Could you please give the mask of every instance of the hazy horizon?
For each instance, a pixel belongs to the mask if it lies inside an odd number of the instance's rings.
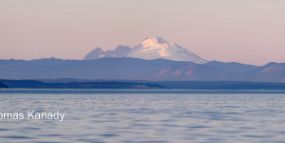
[[[27,0],[23,1],[19,0],[0,0],[0,59],[33,59],[53,57],[64,59],[82,59],[89,52],[96,47],[100,47],[104,49],[112,49],[119,45],[128,45],[132,47],[139,43],[149,36],[162,36],[167,40],[172,41],[186,48],[192,52],[208,60],[216,60],[226,62],[238,62],[248,64],[261,65],[271,62],[285,62],[285,27],[285,1],[279,0],[194,0],[140,0],[81,0]]]

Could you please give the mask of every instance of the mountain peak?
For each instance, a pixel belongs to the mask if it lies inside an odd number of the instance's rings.
[[[91,51],[91,52],[86,55],[84,59],[88,60],[100,58],[103,56],[101,55],[105,52],[99,47],[96,48]]]
[[[150,42],[161,43],[165,43],[169,42],[162,37],[160,36],[150,36],[146,38],[143,42]]]

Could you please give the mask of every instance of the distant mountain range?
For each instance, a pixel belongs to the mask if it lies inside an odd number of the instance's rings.
[[[96,48],[86,55],[84,59],[86,60],[90,60],[95,59],[106,57],[127,57],[145,59],[151,60],[156,59],[167,59],[177,61],[190,61],[196,63],[202,64],[207,62],[206,60],[184,48],[173,42],[170,42],[161,37],[148,37],[136,46],[132,48],[128,46],[123,46],[121,45],[112,50],[103,51],[100,47]]]
[[[162,59],[149,60],[133,58],[123,58],[102,58],[91,60],[72,60],[50,59],[43,59],[26,61],[22,60],[0,60],[0,79],[55,79],[70,78],[74,79],[97,80],[134,80],[157,81],[245,81],[268,82],[285,82],[285,64],[279,63],[270,63],[263,66],[256,66],[237,63],[227,63],[215,61],[211,61],[203,64],[199,64],[189,61],[178,61]]]

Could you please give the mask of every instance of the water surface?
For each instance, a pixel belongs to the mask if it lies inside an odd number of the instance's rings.
[[[0,112],[25,112],[28,110],[33,110],[41,112],[50,112],[61,111],[66,113],[65,121],[61,122],[48,120],[23,120],[19,121],[11,120],[0,120],[0,141],[7,143],[19,143],[23,142],[36,143],[81,143],[103,143],[107,142],[116,143],[190,143],[270,143],[285,143],[285,94],[281,93],[237,93],[233,94],[229,93],[165,93],[138,93],[134,92],[128,93],[97,92],[87,93],[78,93],[74,94],[70,93],[23,93],[19,92],[13,93],[2,93],[0,95]]]

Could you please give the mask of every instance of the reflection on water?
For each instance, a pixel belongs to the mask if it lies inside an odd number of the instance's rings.
[[[152,93],[139,94],[133,93],[129,94],[125,93],[117,94],[112,93],[104,94],[8,94],[0,93],[0,112],[26,112],[27,110],[46,111],[50,112],[59,110],[66,113],[66,117],[63,122],[44,120],[39,121],[31,120],[14,121],[8,120],[0,120],[0,138],[1,142],[10,143],[20,142],[39,143],[69,143],[73,142],[94,143],[114,142],[135,143],[196,143],[258,143],[262,142],[267,143],[271,142],[281,143],[285,143],[285,94],[231,94],[227,93],[223,94],[196,93],[166,94],[150,94]]]

